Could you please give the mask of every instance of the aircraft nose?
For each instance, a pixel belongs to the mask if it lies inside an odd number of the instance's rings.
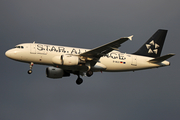
[[[5,55],[9,58],[11,58],[13,54],[13,51],[11,50],[9,50],[5,52]]]
[[[5,55],[8,57],[12,56],[11,55],[9,50],[5,52]]]

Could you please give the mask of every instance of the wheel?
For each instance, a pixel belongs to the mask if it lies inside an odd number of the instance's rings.
[[[79,78],[76,80],[76,84],[79,85],[83,82],[83,79]]]
[[[32,70],[28,70],[28,74],[31,74],[32,72]]]
[[[86,75],[89,77],[93,75],[93,71],[90,70],[86,72]]]

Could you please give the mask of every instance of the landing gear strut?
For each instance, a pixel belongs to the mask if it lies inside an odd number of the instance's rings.
[[[76,81],[76,84],[79,85],[83,83],[83,79],[81,78],[80,77],[78,73],[78,77]]]
[[[28,70],[28,74],[31,74],[32,72],[32,68],[34,64],[32,61],[30,64],[30,69]]]

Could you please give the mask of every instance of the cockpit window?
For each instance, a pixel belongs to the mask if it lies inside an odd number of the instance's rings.
[[[15,48],[19,48],[23,49],[25,47],[23,46],[15,46]]]

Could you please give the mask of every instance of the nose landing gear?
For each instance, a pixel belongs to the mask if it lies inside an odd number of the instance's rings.
[[[30,68],[27,73],[30,74],[32,73],[32,68],[34,64],[32,61],[30,64]]]
[[[32,72],[32,70],[28,70],[28,74],[31,74]]]

